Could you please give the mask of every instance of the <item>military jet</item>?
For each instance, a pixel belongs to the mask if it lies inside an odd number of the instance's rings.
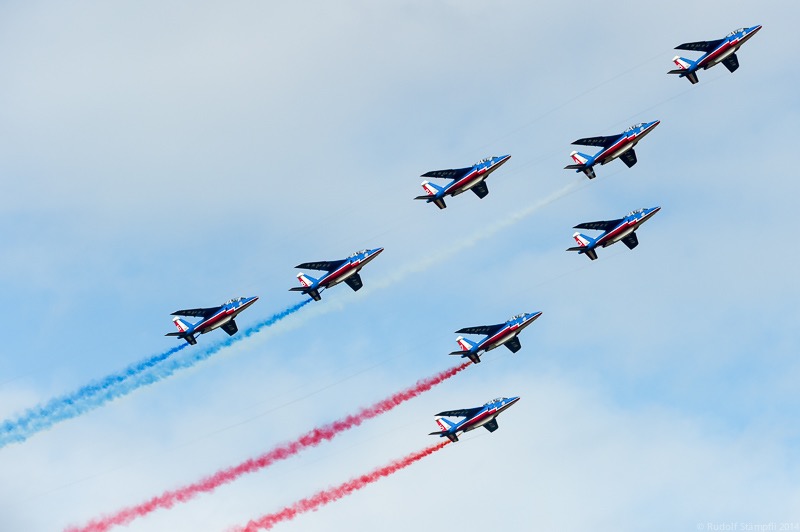
[[[697,70],[706,70],[721,62],[732,74],[740,67],[736,53],[742,45],[763,27],[759,25],[748,28],[740,28],[731,32],[725,37],[717,40],[692,42],[679,45],[675,49],[705,52],[702,56],[695,61],[678,56],[673,57],[673,61],[679,68],[669,71],[668,74],[677,74],[688,79],[693,84],[698,83]]]
[[[449,353],[451,355],[457,355],[468,358],[474,363],[480,363],[480,353],[489,351],[504,344],[513,354],[521,350],[521,344],[517,336],[522,330],[541,316],[542,312],[533,313],[522,313],[514,316],[504,323],[493,325],[470,327],[463,328],[457,331],[456,334],[468,334],[487,335],[484,339],[476,343],[461,336],[455,339],[462,350]]]
[[[432,171],[425,173],[421,177],[448,179],[453,180],[443,188],[426,180],[421,183],[426,195],[418,196],[413,199],[418,200],[424,200],[428,203],[433,203],[440,209],[446,209],[445,196],[456,196],[470,189],[481,199],[487,196],[489,192],[485,180],[494,171],[511,158],[510,154],[497,157],[493,156],[485,158],[468,168],[441,170]]]
[[[597,146],[603,149],[593,156],[575,151],[571,152],[570,156],[575,163],[565,167],[565,169],[573,169],[577,172],[582,171],[590,180],[596,177],[593,167],[597,164],[604,165],[619,157],[629,168],[636,164],[637,160],[636,155],[633,149],[640,140],[660,124],[659,120],[651,122],[639,123],[629,127],[622,133],[617,135],[584,138],[574,141],[573,145]]]
[[[291,288],[290,291],[299,291],[310,296],[316,301],[321,300],[320,291],[340,283],[344,282],[355,291],[359,290],[363,285],[359,272],[364,266],[380,254],[384,248],[368,249],[355,252],[345,259],[334,261],[324,261],[310,262],[299,264],[295,268],[306,268],[314,270],[326,271],[327,273],[318,279],[300,272],[297,276],[302,286]]]
[[[596,248],[609,246],[621,240],[630,250],[638,246],[638,239],[635,233],[639,226],[649,219],[662,208],[659,207],[641,209],[633,211],[621,219],[583,223],[575,226],[576,229],[587,229],[604,231],[601,235],[595,239],[577,232],[572,236],[580,246],[568,248],[567,251],[577,251],[588,256],[592,260],[597,259]]]
[[[486,428],[490,433],[498,429],[497,416],[502,412],[517,402],[521,398],[517,397],[506,398],[502,397],[493,400],[480,407],[440,412],[437,416],[436,421],[441,430],[429,434],[447,438],[454,442],[458,442],[458,432],[467,432],[482,427]],[[456,423],[442,416],[448,416],[465,417],[462,421]]]
[[[187,341],[191,346],[197,343],[195,336],[209,332],[217,328],[222,328],[230,337],[239,331],[234,319],[238,314],[258,300],[257,296],[253,297],[240,297],[229,300],[219,307],[201,308],[179,310],[171,313],[176,316],[173,320],[179,332],[167,333],[166,336],[176,336]],[[192,324],[178,316],[203,318],[198,323]]]

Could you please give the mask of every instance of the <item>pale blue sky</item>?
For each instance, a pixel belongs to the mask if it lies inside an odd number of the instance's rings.
[[[800,522],[798,400],[798,255],[791,225],[800,188],[793,163],[798,115],[797,6],[790,2],[637,4],[618,2],[534,5],[510,0],[499,2],[240,2],[6,3],[0,7],[0,195],[0,289],[6,334],[0,353],[0,420],[174,345],[169,313],[178,308],[213,305],[242,294],[262,297],[241,319],[240,328],[297,302],[293,264],[343,257],[361,247],[387,248],[363,273],[363,291],[337,287],[294,317],[198,366],[0,451],[0,530],[53,530],[76,524],[231,465],[449,366],[459,327],[499,322],[518,312],[541,310],[545,315],[522,334],[519,354],[498,350],[453,380],[331,443],[169,511],[135,522],[129,530],[219,530],[263,514],[431,443],[434,412],[477,405],[499,395],[523,397],[492,434],[480,430],[422,463],[282,528],[299,530],[449,528],[466,506],[483,510],[458,523],[459,530],[696,530],[697,522]],[[619,161],[600,168],[594,182],[564,170],[575,138],[619,132],[637,121],[662,119],[662,124],[637,147],[639,163],[629,170]],[[721,37],[737,27],[757,24],[765,26],[739,53],[741,68],[731,75],[721,65],[701,74],[698,86],[665,74],[678,43]],[[488,198],[466,194],[449,201],[445,212],[415,201],[423,171],[462,166],[505,152],[513,158],[490,178]],[[657,205],[663,208],[639,233],[640,247],[602,249],[596,262],[568,253],[573,225]],[[569,193],[534,210],[530,207],[570,186]],[[218,331],[199,340],[206,345],[225,335]]]

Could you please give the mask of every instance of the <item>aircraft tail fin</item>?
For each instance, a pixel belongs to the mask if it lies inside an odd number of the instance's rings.
[[[442,432],[449,430],[456,426],[456,424],[445,417],[440,416],[435,419],[437,424],[440,428]]]
[[[186,334],[191,329],[192,325],[184,319],[178,317],[174,317],[173,321],[177,328],[179,332],[166,333],[166,336],[175,336],[183,339],[187,341],[190,345],[194,345],[197,343],[195,338],[193,334]]]
[[[588,155],[575,151],[570,152],[570,156],[577,165],[585,165],[590,157]]]
[[[461,336],[460,336],[455,340],[461,349],[461,351],[468,351],[475,347],[477,344],[474,342]]]
[[[595,240],[576,231],[573,236],[579,246],[567,248],[567,251],[577,251],[582,254],[586,254],[591,260],[596,260],[597,258],[596,250],[590,246],[595,242]]]
[[[173,321],[177,328],[179,332],[178,334],[183,333],[191,329],[192,325],[185,320],[179,317],[174,317]]]
[[[566,165],[564,169],[573,169],[577,171],[583,171],[588,178],[592,179],[596,177],[594,170],[591,166],[587,166],[588,161],[590,160],[591,156],[577,151],[571,151],[570,156],[576,164]]]
[[[695,61],[685,58],[679,56],[675,56],[672,61],[678,66],[678,72],[687,70],[691,68],[696,64]]]
[[[444,197],[435,197],[445,189],[437,185],[426,180],[422,184],[422,188],[425,190],[426,194],[413,198],[416,200],[427,200],[428,202],[432,202],[440,209],[447,208],[443,198]]]
[[[426,180],[421,183],[421,185],[424,190],[428,196],[434,196],[443,191],[445,189],[437,185]]]
[[[674,56],[673,61],[679,68],[668,72],[668,74],[677,74],[688,79],[693,84],[698,83],[698,80],[696,71],[690,71],[696,64],[696,62],[689,59],[678,56]]]
[[[318,288],[313,288],[318,282],[318,280],[304,273],[299,273],[297,277],[302,286],[290,288],[289,291],[299,291],[309,295],[316,301],[320,301],[321,297]]]
[[[304,288],[309,288],[319,281],[318,280],[304,273],[300,273],[296,275],[298,279]]]
[[[578,232],[574,232],[573,237],[581,248],[591,245],[595,240],[586,235],[582,234]]]

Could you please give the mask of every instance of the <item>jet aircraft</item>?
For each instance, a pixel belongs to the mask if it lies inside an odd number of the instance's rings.
[[[484,339],[476,343],[461,336],[455,339],[462,350],[449,353],[451,355],[457,355],[468,358],[474,363],[480,363],[480,352],[487,352],[504,344],[511,351],[515,353],[521,349],[521,344],[517,336],[522,330],[541,316],[542,312],[533,313],[522,313],[514,316],[506,322],[494,325],[468,327],[458,330],[455,334],[470,334],[487,335]]]
[[[660,210],[660,207],[640,209],[633,211],[624,217],[619,219],[582,223],[574,227],[578,229],[587,229],[604,231],[601,235],[595,239],[577,232],[572,236],[580,246],[568,248],[567,251],[577,251],[581,254],[585,254],[592,260],[597,259],[596,248],[601,247],[606,247],[621,240],[630,250],[638,246],[638,239],[635,233],[636,229]]]
[[[176,336],[187,341],[191,346],[197,343],[195,336],[209,332],[217,328],[221,328],[229,335],[233,335],[239,330],[234,320],[238,314],[258,300],[257,296],[252,297],[241,297],[232,299],[217,307],[178,310],[172,313],[174,322],[179,332],[166,333],[166,336]],[[203,318],[198,323],[192,324],[178,316]]]
[[[576,162],[564,168],[583,172],[590,180],[596,177],[593,167],[597,164],[604,165],[619,157],[629,168],[636,164],[637,160],[636,155],[633,149],[640,140],[654,129],[661,122],[657,120],[652,122],[639,123],[629,127],[622,133],[617,135],[592,137],[579,139],[573,142],[572,145],[597,146],[603,149],[593,156],[575,151],[571,152],[570,157]]]
[[[511,158],[509,155],[487,157],[479,161],[472,166],[467,168],[430,171],[420,177],[449,179],[453,181],[443,187],[439,186],[426,180],[422,182],[422,187],[427,194],[415,197],[414,200],[424,200],[428,203],[433,203],[440,209],[446,209],[445,196],[456,196],[470,189],[481,199],[488,195],[488,187],[485,181],[490,174]]]
[[[309,262],[297,265],[296,268],[306,268],[314,270],[326,271],[327,273],[318,279],[300,272],[297,276],[302,286],[291,288],[290,291],[299,291],[310,296],[316,301],[321,300],[320,291],[340,283],[344,282],[355,291],[359,290],[363,285],[359,272],[365,265],[379,255],[384,248],[362,250],[354,253],[342,260]]]
[[[702,56],[695,61],[678,56],[673,57],[673,61],[679,68],[672,70],[667,74],[677,74],[688,79],[693,84],[698,83],[697,72],[702,69],[706,70],[721,62],[732,74],[740,67],[736,53],[742,45],[763,27],[758,25],[747,28],[740,28],[729,33],[726,37],[710,41],[689,42],[679,45],[675,49],[705,52]]]
[[[436,421],[441,430],[429,434],[447,438],[454,442],[458,442],[458,432],[467,432],[482,427],[486,428],[490,433],[498,429],[497,416],[502,412],[517,402],[521,398],[517,397],[506,398],[502,397],[493,400],[480,407],[440,412],[437,416]],[[462,421],[456,423],[442,416],[449,416],[464,417]]]

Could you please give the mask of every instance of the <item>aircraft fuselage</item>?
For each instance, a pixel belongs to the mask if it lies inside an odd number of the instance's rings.
[[[446,194],[453,196],[458,195],[469,190],[476,185],[489,177],[489,175],[510,159],[510,156],[505,156],[489,167],[477,167],[463,177],[451,184],[446,190]]]

